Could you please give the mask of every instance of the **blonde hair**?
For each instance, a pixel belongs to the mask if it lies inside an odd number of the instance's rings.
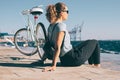
[[[50,22],[55,22],[57,19],[61,17],[60,13],[65,10],[66,5],[63,3],[59,2],[54,5],[51,5],[47,6],[46,11],[46,16],[49,22],[52,23]]]

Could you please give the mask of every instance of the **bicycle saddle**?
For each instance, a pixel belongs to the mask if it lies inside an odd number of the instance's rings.
[[[43,9],[39,7],[32,7],[34,8],[30,9],[30,14],[35,15],[39,15],[43,13]]]

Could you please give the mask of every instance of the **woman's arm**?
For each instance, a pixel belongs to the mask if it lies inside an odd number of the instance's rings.
[[[56,66],[60,53],[62,42],[64,38],[65,33],[63,32],[65,31],[61,31],[60,33],[59,31],[57,38],[55,48],[55,52],[52,63],[52,66],[48,68],[46,68],[43,70],[44,72],[49,71],[54,71],[56,68]]]
[[[55,48],[55,54],[53,60],[53,64],[52,62],[53,65],[51,66],[56,66],[56,64],[60,54],[61,47],[64,37],[64,31],[60,32],[59,32],[56,43]]]

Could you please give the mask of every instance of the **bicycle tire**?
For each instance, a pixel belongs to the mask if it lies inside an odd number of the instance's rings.
[[[43,48],[45,43],[47,39],[46,30],[44,25],[42,25],[44,24],[40,22],[39,24],[38,22],[36,29],[36,33],[38,44],[37,49],[38,47],[38,54],[41,59],[43,57],[41,56],[45,53],[44,52]]]
[[[14,42],[17,50],[23,54],[27,56],[31,56],[35,54],[36,52],[37,54],[37,46],[35,46],[35,40],[34,42],[29,34],[28,36],[28,32],[31,33],[31,31],[26,29],[27,28],[23,28],[21,29],[20,29],[15,33],[14,38]]]

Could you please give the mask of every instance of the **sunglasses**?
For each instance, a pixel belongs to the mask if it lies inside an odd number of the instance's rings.
[[[66,10],[62,12],[67,12],[68,15],[69,11],[67,10]]]

